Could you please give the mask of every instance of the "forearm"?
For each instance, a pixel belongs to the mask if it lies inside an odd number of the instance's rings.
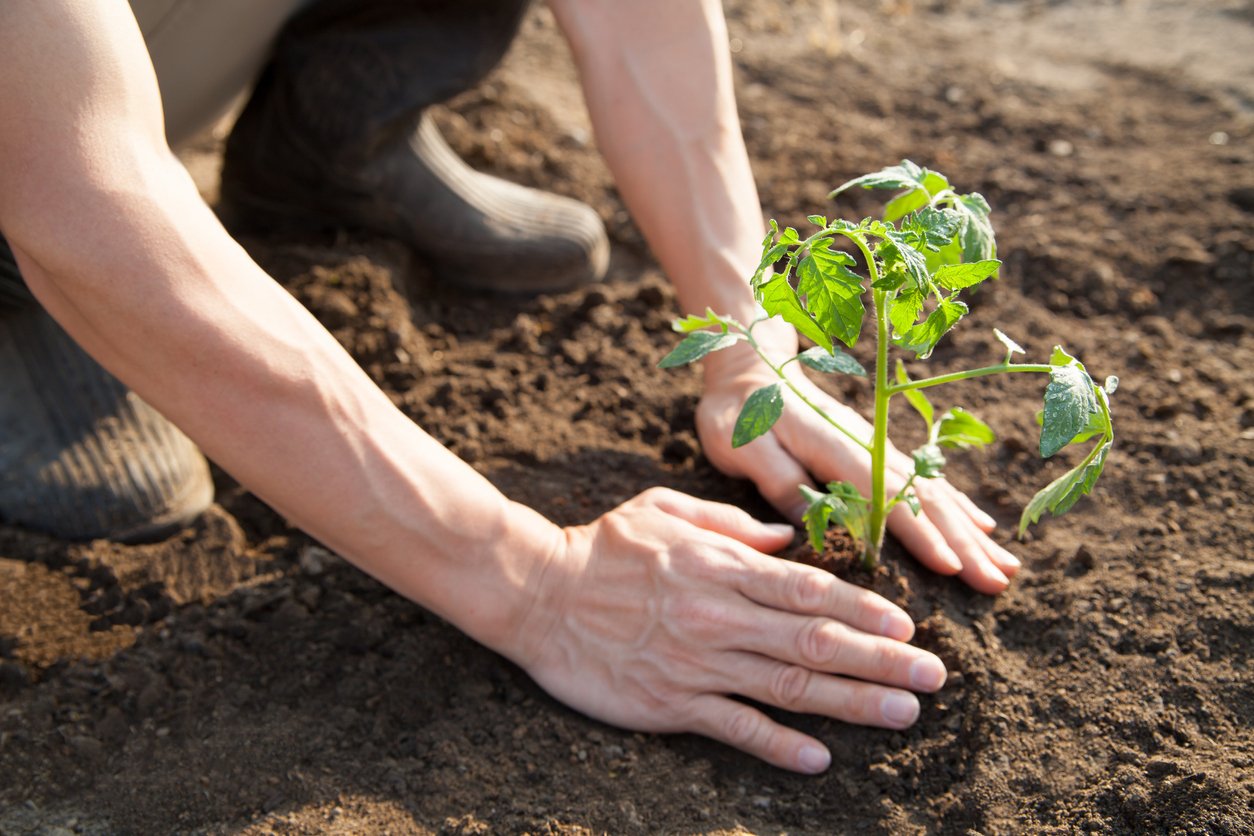
[[[535,569],[556,546],[561,531],[532,512],[508,500],[401,414],[324,329],[233,242],[201,201],[186,174],[164,145],[155,82],[126,4],[85,5],[17,0],[0,14],[0,51],[12,58],[11,72],[0,80],[0,197],[0,223],[32,291],[87,352],[187,433],[207,454],[285,516],[394,588],[444,616],[486,643],[508,652],[509,626],[525,605]]]
[[[753,318],[754,304],[747,280],[757,262],[763,227],[760,207],[737,117],[724,19],[717,0],[642,0],[626,3],[609,0],[551,0],[550,4],[575,53],[598,143],[629,209],[672,282],[685,311],[701,313],[708,307],[748,322]]]

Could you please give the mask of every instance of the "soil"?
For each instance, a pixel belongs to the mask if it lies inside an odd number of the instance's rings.
[[[555,703],[514,667],[334,556],[217,471],[218,504],[192,528],[160,544],[75,544],[0,526],[0,834],[534,833],[979,834],[1254,834],[1254,376],[1254,81],[1249,4],[939,2],[727,2],[744,130],[767,214],[799,227],[813,211],[855,218],[879,211],[874,194],[856,194],[835,209],[824,197],[832,185],[908,156],[989,197],[1005,265],[1000,282],[971,296],[972,312],[926,365],[934,374],[994,360],[998,325],[1039,358],[1060,342],[1100,377],[1117,374],[1116,445],[1098,489],[1063,518],[1042,520],[1020,544],[1009,537],[1023,504],[1078,457],[1073,451],[1044,462],[1034,453],[1042,380],[986,377],[937,393],[979,413],[1000,435],[988,449],[951,455],[949,476],[1000,520],[999,538],[1025,562],[1009,592],[991,598],[924,571],[890,541],[876,576],[836,567],[904,605],[920,623],[917,642],[941,655],[954,673],[908,732],[862,729],[815,717],[784,717],[829,744],[836,762],[819,778],[786,774],[703,738],[630,734],[589,720]],[[723,477],[704,459],[693,427],[699,372],[654,369],[673,343],[674,298],[627,216],[590,138],[567,54],[541,6],[501,70],[437,114],[453,146],[478,168],[583,198],[603,215],[616,245],[605,284],[541,299],[484,298],[433,285],[421,261],[398,244],[353,232],[244,240],[252,255],[316,314],[405,412],[512,496],[562,524],[582,523],[657,483],[777,518],[748,484]],[[210,197],[221,130],[184,154]],[[869,409],[865,383],[826,380],[843,399]],[[917,420],[895,413],[893,434],[906,447],[921,439]],[[848,542],[830,532],[835,562]]]

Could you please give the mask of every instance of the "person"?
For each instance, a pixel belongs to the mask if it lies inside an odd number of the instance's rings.
[[[374,220],[421,247],[431,198],[470,227],[489,226],[545,199],[457,177],[421,108],[492,64],[478,52],[422,96],[407,87],[407,73],[474,50],[458,35],[416,41],[431,54],[412,53],[421,15],[405,15],[395,30],[365,3],[329,0],[299,12],[293,0],[165,0],[158,15],[149,0],[95,0],[7,0],[0,9],[0,227],[17,269],[0,273],[0,290],[18,313],[0,320],[4,375],[0,398],[0,514],[24,522],[22,496],[43,495],[55,523],[93,516],[119,536],[154,536],[204,502],[201,450],[280,513],[372,575],[518,664],[555,698],[602,721],[637,730],[703,733],[784,768],[815,774],[831,764],[826,746],[729,695],[860,724],[904,729],[918,717],[917,692],[937,691],[947,675],[938,657],[908,644],[915,625],[892,603],[818,570],[767,556],[791,540],[791,526],[764,524],[740,510],[653,488],[587,525],[563,529],[506,497],[402,415],[311,315],[252,262],[202,200],[166,141],[186,136],[253,78],[276,31],[291,19],[228,147],[223,196],[228,209],[270,223],[318,221],[347,203],[347,224]],[[736,111],[725,25],[717,0],[548,0],[576,58],[597,140],[629,209],[673,284],[683,309],[754,317],[748,280],[764,227]],[[799,520],[799,484],[841,478],[868,485],[869,459],[806,409],[788,409],[770,434],[733,451],[730,430],[747,395],[775,377],[753,354],[733,348],[707,358],[697,427],[707,456],[729,475],[748,477],[788,520]],[[1004,589],[1018,562],[988,537],[994,521],[941,479],[920,485],[921,515],[897,509],[890,528],[923,564],[990,594]],[[523,245],[515,262],[525,289],[564,271],[568,283],[596,273],[602,239],[578,209],[565,205],[549,221],[518,233],[565,241]],[[467,20],[517,22],[524,4],[389,2],[391,11],[468,8]],[[782,358],[797,350],[793,329],[773,320],[758,327],[759,340]],[[799,375],[796,384],[846,424],[870,435],[864,421]],[[473,281],[508,290],[511,268]],[[344,110],[320,111],[319,98],[335,88]],[[899,486],[911,464],[895,451],[890,462]],[[551,267],[528,272],[526,263],[556,251]],[[89,373],[97,362],[115,383],[103,385]],[[451,282],[467,273],[448,252]],[[469,247],[500,243],[468,231]]]

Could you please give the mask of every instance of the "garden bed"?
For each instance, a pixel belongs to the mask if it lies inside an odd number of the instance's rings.
[[[7,527],[0,534],[0,833],[486,833],[1028,834],[1254,834],[1254,272],[1254,140],[1244,83],[1197,66],[1137,64],[1112,43],[1078,34],[1116,22],[1149,44],[1167,26],[1241,62],[1252,28],[1248,9],[1201,4],[1178,22],[1176,7],[980,6],[927,10],[906,5],[743,2],[728,3],[743,122],[766,213],[796,227],[813,211],[858,218],[878,211],[875,194],[849,195],[835,211],[824,195],[834,184],[909,156],[990,199],[1005,270],[970,299],[972,312],[926,364],[932,374],[997,361],[996,324],[1039,359],[1061,342],[1098,378],[1118,374],[1115,446],[1099,488],[1062,519],[1045,518],[1021,544],[1009,538],[1024,502],[1077,459],[1075,450],[1041,462],[1031,413],[1045,382],[1021,375],[973,380],[942,392],[986,419],[1000,437],[988,450],[950,454],[949,477],[1000,520],[998,538],[1025,562],[1009,592],[990,598],[923,570],[890,541],[874,585],[920,621],[917,642],[945,659],[952,678],[907,732],[857,728],[816,717],[785,718],[831,746],[835,763],[819,778],[784,773],[703,738],[630,734],[586,719],[548,698],[517,669],[320,548],[219,472],[218,506],[194,528],[155,546],[72,545]],[[674,296],[644,249],[585,133],[549,18],[538,10],[503,70],[437,114],[450,142],[477,167],[584,198],[604,216],[616,245],[606,283],[566,295],[527,300],[476,297],[433,285],[422,265],[397,244],[356,234],[244,240],[258,262],[305,302],[407,414],[509,494],[561,524],[581,524],[657,483],[778,519],[748,484],[724,478],[703,458],[693,425],[700,371],[654,368],[673,344]],[[922,441],[921,422],[901,403],[893,428],[903,446]],[[865,380],[843,379],[834,393],[865,411],[871,403]]]

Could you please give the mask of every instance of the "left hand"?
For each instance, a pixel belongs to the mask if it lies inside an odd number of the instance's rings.
[[[749,394],[780,379],[747,344],[743,343],[704,358],[706,390],[697,410],[697,428],[706,456],[725,474],[752,479],[766,499],[797,525],[807,506],[797,486],[814,486],[811,476],[823,482],[848,480],[865,495],[871,494],[871,456],[819,416],[786,387],[784,412],[771,431],[739,449],[731,448],[732,429]],[[997,523],[944,479],[918,480],[913,486],[923,508],[917,518],[903,502],[889,514],[888,529],[925,565],[938,573],[959,576],[975,590],[992,595],[1005,589],[1021,563],[987,536]],[[856,412],[823,392],[804,375],[798,363],[791,363],[785,371],[792,383],[838,423],[869,442],[873,427]],[[795,330],[778,319],[757,324],[753,334],[771,358],[787,359],[798,351]],[[890,445],[887,460],[886,488],[889,496],[896,495],[914,469],[911,458]]]

